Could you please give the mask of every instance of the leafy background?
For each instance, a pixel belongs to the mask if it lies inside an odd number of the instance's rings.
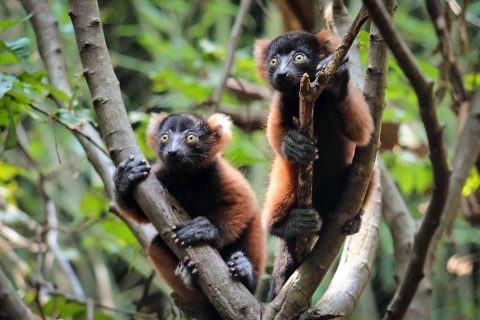
[[[69,283],[55,261],[51,262],[41,248],[45,213],[40,187],[57,205],[60,248],[77,272],[86,295],[96,301],[130,312],[157,313],[159,319],[178,319],[178,310],[171,305],[168,286],[158,277],[152,277],[152,271],[139,244],[122,221],[108,211],[109,203],[101,182],[71,131],[54,119],[73,127],[84,121],[95,122],[65,1],[49,1],[58,23],[64,43],[70,82],[75,91],[72,97],[49,85],[27,16],[17,1],[7,0],[0,3],[0,265],[11,276],[18,292],[35,312],[39,313],[36,285],[40,273],[61,292],[70,293]],[[150,112],[165,111],[169,112],[192,111],[207,114],[211,111],[205,105],[217,86],[223,67],[231,26],[238,10],[238,1],[161,0],[105,0],[100,2],[108,47],[138,141],[145,154],[153,161],[154,153],[145,145],[144,134]],[[393,145],[382,149],[382,156],[415,217],[421,218],[431,193],[432,177],[425,136],[419,117],[415,95],[395,60],[391,58],[384,121],[396,128]],[[480,233],[475,220],[463,211],[441,247],[435,266],[432,312],[433,319],[478,319],[480,315]],[[441,58],[436,50],[437,39],[422,2],[402,1],[397,10],[395,21],[425,75],[436,83],[436,89],[448,88],[439,71]],[[283,32],[280,14],[274,4],[268,2],[261,5],[255,4],[246,19],[244,34],[236,52],[232,76],[266,87],[256,74],[251,52],[254,38],[273,37]],[[395,289],[393,246],[389,230],[382,221],[380,246],[370,283],[351,319],[366,319],[383,312]],[[261,204],[270,166],[271,154],[263,131],[247,132],[235,127],[233,141],[226,153],[227,158],[242,169],[252,183]],[[478,52],[480,40],[479,27],[469,27],[470,48],[457,57],[465,76],[465,85],[470,91],[479,86],[480,80]],[[53,295],[43,301],[45,315],[65,319],[85,319],[85,304],[76,302],[67,295]],[[446,93],[439,104],[438,113],[445,126],[445,134],[451,158],[459,129],[456,115],[450,110],[451,98]],[[268,100],[245,102],[226,91],[221,98],[222,105],[234,109],[268,111]],[[480,178],[478,171],[473,170],[464,189],[463,196],[479,194]],[[95,319],[127,319],[132,315],[96,308]],[[364,30],[359,37],[362,60],[366,61],[368,33]],[[269,262],[263,280],[265,289],[273,259],[273,239],[269,239]],[[480,2],[473,2],[468,9],[473,16],[480,16]],[[68,103],[71,112],[57,109],[54,99]],[[324,289],[327,278],[314,297],[319,297]],[[149,318],[136,313],[135,319]],[[352,1],[351,7],[358,6],[358,1]]]

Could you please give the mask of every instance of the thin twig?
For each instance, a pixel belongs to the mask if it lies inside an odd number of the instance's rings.
[[[440,2],[437,0],[426,0],[428,12],[436,31],[439,42],[440,51],[446,64],[448,67],[448,77],[452,85],[453,89],[452,97],[454,102],[454,110],[458,113],[463,103],[467,101],[468,99],[466,91],[463,85],[463,78],[458,65],[456,62],[456,55],[451,36],[447,29],[447,26],[442,8]]]
[[[227,49],[227,55],[225,64],[220,79],[220,81],[217,87],[211,100],[213,106],[215,111],[218,111],[218,107],[220,100],[225,88],[225,84],[227,80],[230,75],[231,67],[232,69],[236,49],[240,40],[242,34],[243,24],[246,16],[252,4],[252,0],[241,0],[239,11],[235,20],[230,37]]]

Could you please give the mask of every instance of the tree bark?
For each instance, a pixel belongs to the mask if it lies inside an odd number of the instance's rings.
[[[97,2],[93,0],[69,0],[70,8],[69,14],[73,23],[77,44],[85,75],[91,93],[94,110],[106,144],[112,159],[117,164],[131,155],[140,158],[144,158],[135,141],[135,137],[130,125],[121,95],[119,85],[111,64],[105,41]],[[178,223],[186,221],[190,218],[176,201],[152,174],[134,189],[134,197],[166,243],[179,259],[183,259],[187,254],[198,267],[198,284],[207,297],[224,319],[253,319],[257,317],[260,311],[260,305],[242,284],[232,281],[226,265],[216,251],[208,246],[201,246],[193,248],[181,248],[174,243],[171,228]]]

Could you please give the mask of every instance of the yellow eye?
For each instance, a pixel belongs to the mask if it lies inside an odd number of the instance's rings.
[[[168,134],[163,134],[162,136],[161,134],[160,141],[163,143],[167,143],[169,139],[169,138]]]
[[[269,63],[269,64],[271,67],[275,67],[277,65],[278,61],[279,60],[275,57],[271,59]]]
[[[192,144],[196,143],[198,141],[198,137],[195,135],[191,133],[189,133],[188,135],[187,133],[186,141],[187,143]]]
[[[301,53],[296,53],[298,54],[295,54],[294,58],[294,62],[297,63],[303,63],[305,62],[307,58],[306,58],[305,54]]]

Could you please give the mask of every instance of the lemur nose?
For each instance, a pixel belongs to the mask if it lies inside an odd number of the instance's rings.
[[[167,151],[168,156],[176,156],[178,154],[178,150],[171,150]]]
[[[288,76],[288,72],[278,72],[277,74],[277,78],[280,79],[286,79]]]

